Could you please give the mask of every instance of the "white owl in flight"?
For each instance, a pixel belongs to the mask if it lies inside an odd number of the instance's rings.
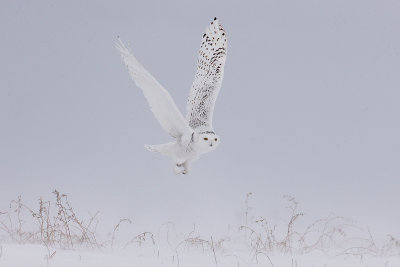
[[[198,69],[188,97],[186,120],[178,109],[170,94],[138,61],[120,39],[116,42],[116,47],[121,54],[123,60],[128,68],[130,74],[136,85],[140,87],[151,108],[154,115],[164,130],[174,138],[175,142],[157,145],[146,145],[145,147],[151,151],[160,153],[167,156],[171,157],[174,163],[174,170],[176,174],[187,174],[191,166],[191,162],[197,159],[203,154],[207,153],[215,149],[218,145],[220,141],[220,137],[214,133],[212,125],[212,120],[215,103],[220,90],[223,77],[227,51],[227,40],[225,32],[221,25],[215,17],[203,34],[198,59]]]

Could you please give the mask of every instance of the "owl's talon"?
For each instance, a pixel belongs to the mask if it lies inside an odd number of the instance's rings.
[[[184,164],[177,164],[174,166],[174,170],[175,174],[180,174],[184,172],[183,165]]]

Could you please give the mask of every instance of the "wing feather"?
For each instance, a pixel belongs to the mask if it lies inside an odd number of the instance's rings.
[[[141,88],[144,95],[147,100],[151,110],[163,129],[173,137],[176,138],[181,138],[188,139],[192,134],[193,130],[188,125],[182,114],[177,107],[171,96],[168,92],[139,62],[119,38],[115,45],[120,54],[125,63],[132,78],[136,85]]]
[[[213,131],[212,120],[215,103],[220,90],[224,73],[224,68],[227,52],[227,40],[225,30],[215,17],[203,35],[198,58],[198,66],[196,75],[190,91],[187,107],[187,114],[186,118],[191,128],[198,132],[209,131]]]

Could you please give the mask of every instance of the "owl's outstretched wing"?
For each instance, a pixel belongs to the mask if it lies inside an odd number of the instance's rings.
[[[178,109],[171,96],[166,89],[164,89],[161,85],[139,62],[118,37],[118,41],[114,44],[119,51],[123,60],[128,68],[130,75],[137,86],[140,87],[150,106],[151,110],[161,125],[163,129],[173,137],[186,140],[191,137],[193,131],[185,120],[182,114]]]
[[[227,41],[226,34],[222,26],[215,17],[214,19],[206,29],[202,39],[198,59],[198,66],[194,81],[192,85],[188,100],[187,109],[187,116],[186,118],[191,128],[198,132],[209,131],[213,131],[212,124],[212,120],[215,103],[221,87],[223,77],[227,51]]]

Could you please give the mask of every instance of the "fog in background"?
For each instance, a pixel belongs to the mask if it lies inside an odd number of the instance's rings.
[[[34,206],[40,196],[50,198],[54,188],[69,195],[71,203],[82,214],[99,211],[102,223],[112,225],[121,218],[130,217],[138,228],[155,228],[168,221],[190,228],[193,222],[204,231],[218,231],[229,224],[235,227],[243,221],[244,200],[247,192],[255,193],[250,203],[256,214],[278,221],[287,217],[283,195],[294,195],[310,220],[324,217],[332,213],[350,218],[371,229],[374,234],[400,234],[400,143],[399,106],[400,94],[400,3],[396,1],[161,1],[10,1],[2,0],[0,6],[0,210],[7,209],[10,200],[21,194],[27,203]],[[172,140],[161,128],[150,111],[140,89],[134,85],[114,45],[117,36],[129,44],[139,60],[169,91],[182,112],[186,112],[186,99],[195,74],[198,49],[204,29],[216,15],[228,35],[228,54],[225,70],[225,76],[214,114],[214,129],[222,138],[218,149],[195,162],[190,176],[175,175],[167,158],[146,151],[142,145],[166,142]]]

